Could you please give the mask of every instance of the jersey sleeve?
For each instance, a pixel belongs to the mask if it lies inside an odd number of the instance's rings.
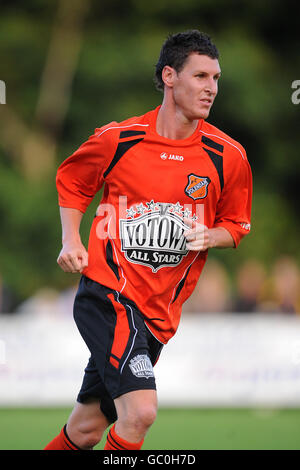
[[[84,213],[96,194],[102,188],[104,181],[103,175],[110,159],[112,144],[108,138],[106,133],[101,129],[96,129],[93,135],[59,166],[56,178],[56,182],[59,206],[77,209]]]
[[[236,248],[243,237],[250,232],[251,224],[252,187],[252,174],[250,166],[246,156],[243,159],[240,155],[238,162],[231,160],[230,166],[230,170],[224,174],[225,184],[221,197],[218,203],[214,227],[223,227],[229,231],[233,238]]]

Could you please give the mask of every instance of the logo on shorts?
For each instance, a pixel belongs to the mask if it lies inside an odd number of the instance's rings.
[[[145,378],[154,377],[153,369],[152,364],[148,356],[146,355],[137,355],[130,361],[129,366],[134,376]]]
[[[185,193],[190,197],[195,200],[204,198],[207,196],[208,188],[209,184],[211,181],[209,177],[206,177],[198,176],[194,174],[190,174],[188,177],[188,183],[185,189]]]

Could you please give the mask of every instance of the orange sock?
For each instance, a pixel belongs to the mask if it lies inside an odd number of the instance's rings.
[[[125,440],[118,436],[115,431],[115,425],[113,425],[109,432],[107,436],[107,440],[105,445],[104,450],[140,450],[143,444],[144,440],[144,439],[137,443],[132,443]]]
[[[57,436],[49,443],[47,445],[44,449],[45,450],[80,450],[80,448],[73,443],[69,438],[66,431],[66,425],[65,425]]]

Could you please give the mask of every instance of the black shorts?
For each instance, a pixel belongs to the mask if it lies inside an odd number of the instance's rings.
[[[74,303],[74,318],[77,326],[91,354],[85,373],[80,391],[77,400],[82,403],[91,398],[98,398],[100,402],[100,408],[110,422],[116,421],[117,415],[113,400],[125,393],[136,390],[152,389],[156,390],[153,368],[158,359],[163,346],[151,333],[145,324],[143,316],[134,303],[119,293],[100,284],[82,275]]]

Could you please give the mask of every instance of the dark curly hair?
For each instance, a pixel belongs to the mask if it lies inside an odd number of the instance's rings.
[[[156,66],[154,81],[157,89],[163,92],[164,88],[164,83],[162,79],[162,70],[167,65],[175,69],[178,74],[181,71],[190,53],[195,52],[201,55],[206,55],[213,59],[219,59],[219,53],[215,45],[211,41],[210,37],[206,34],[197,30],[187,30],[189,31],[182,32],[168,36],[168,37],[161,49],[159,59]]]

